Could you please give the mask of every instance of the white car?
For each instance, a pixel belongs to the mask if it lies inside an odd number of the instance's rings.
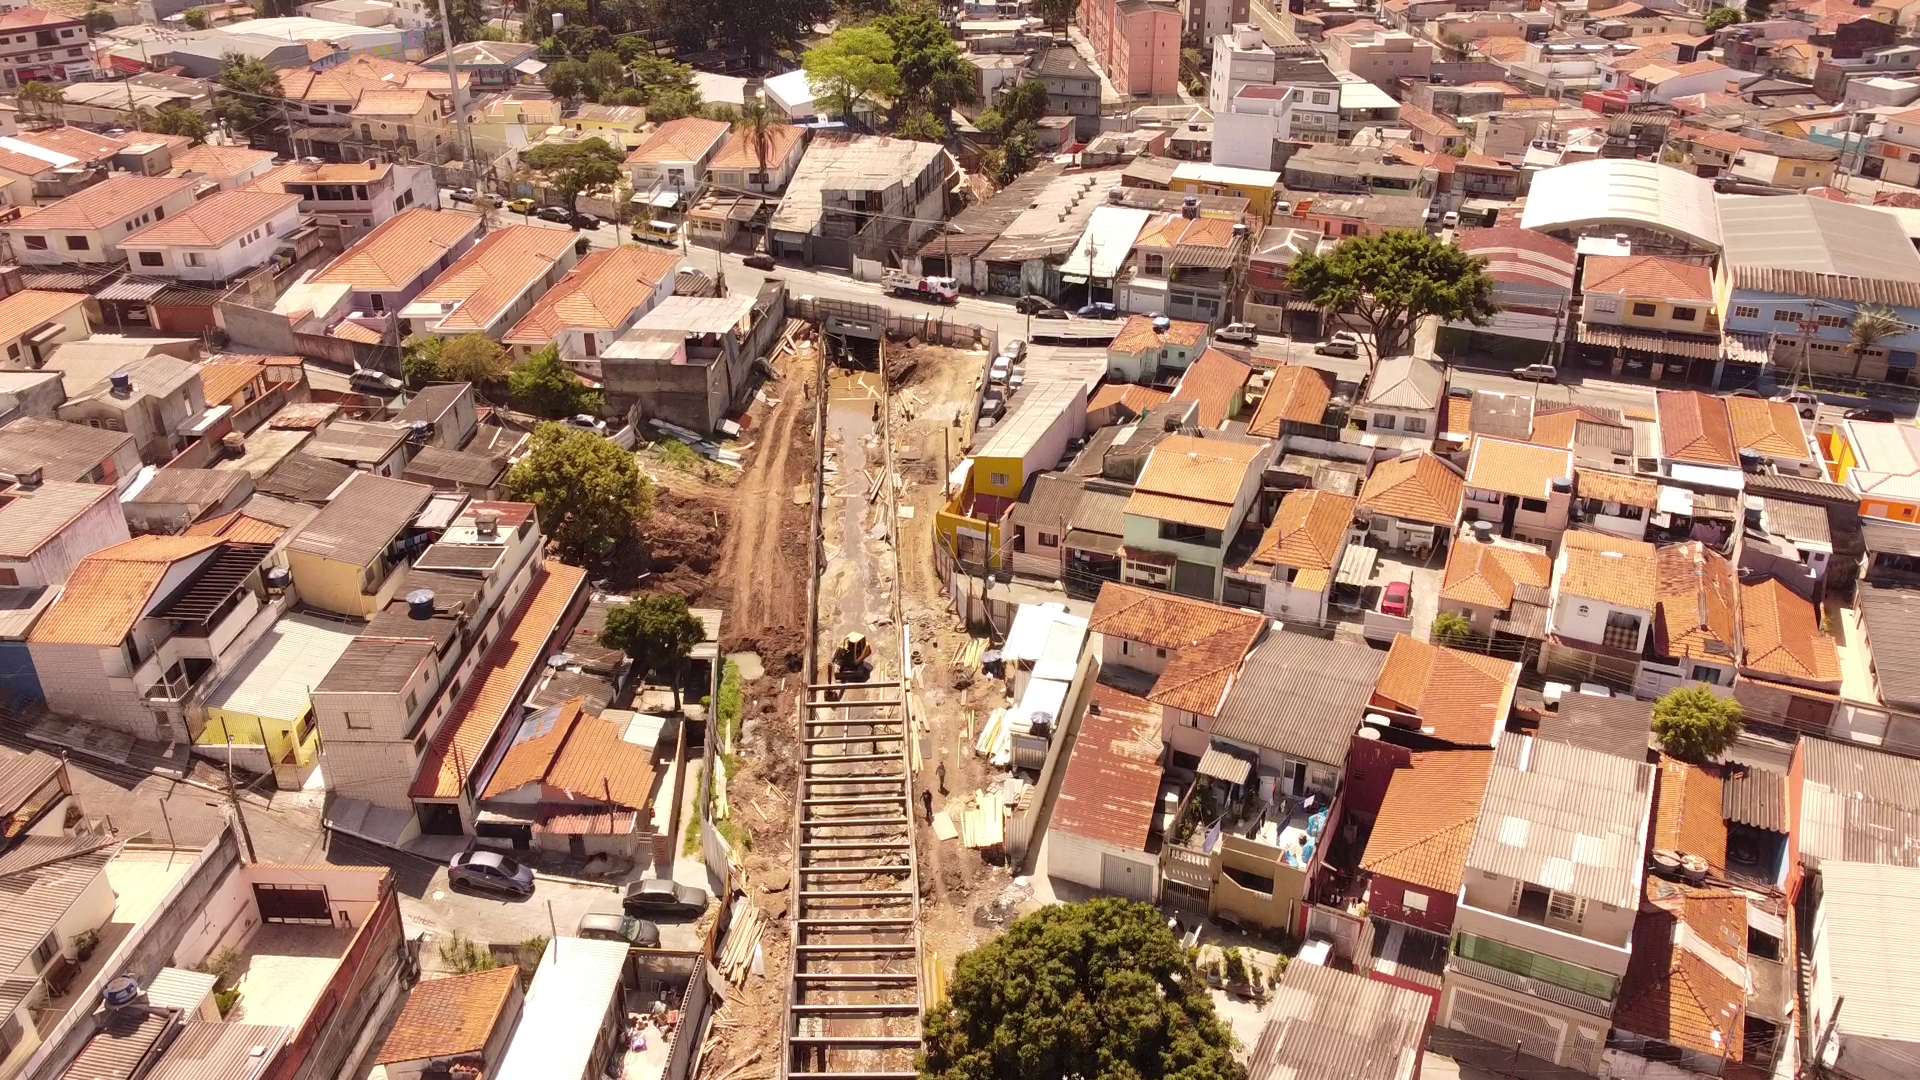
[[[1257,329],[1253,324],[1242,322],[1234,322],[1221,327],[1214,335],[1216,340],[1224,343],[1252,345],[1257,342]]]
[[[1456,211],[1447,211],[1442,218],[1442,228],[1448,230],[1454,229],[1458,227],[1460,223],[1460,214]]]
[[[1514,371],[1514,377],[1521,380],[1543,382],[1554,382],[1557,378],[1557,369],[1554,365],[1541,363],[1527,365]]]

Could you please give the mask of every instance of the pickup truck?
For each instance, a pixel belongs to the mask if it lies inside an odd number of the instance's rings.
[[[950,277],[919,276],[900,271],[889,270],[884,273],[882,279],[883,288],[891,295],[948,304],[956,303],[960,296],[954,279]]]

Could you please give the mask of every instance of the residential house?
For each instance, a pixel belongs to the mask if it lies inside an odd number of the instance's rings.
[[[1739,487],[1740,454],[1734,443],[1727,399],[1692,391],[1659,391],[1656,396],[1656,420],[1660,443],[1658,463],[1662,474],[1677,479],[1698,481],[1705,480],[1717,487]]]
[[[1525,641],[1539,641],[1545,636],[1547,605],[1554,561],[1546,549],[1535,545],[1470,532],[1450,547],[1439,594],[1438,613],[1465,616],[1475,633],[1490,638],[1498,636]]]
[[[549,344],[557,346],[561,358],[581,374],[598,383],[603,378],[599,360],[602,350],[633,327],[637,320],[673,294],[679,258],[669,253],[650,251],[638,246],[622,246],[609,251],[596,251],[583,258],[567,276],[541,296],[528,311],[500,340],[522,357]]]
[[[397,476],[404,468],[416,445],[413,440],[414,431],[410,426],[392,421],[368,421],[341,419],[332,422],[315,434],[301,449],[307,456],[333,461],[383,477]]]
[[[1445,374],[1439,365],[1426,359],[1406,354],[1382,359],[1376,364],[1361,404],[1367,411],[1367,431],[1392,437],[1409,436],[1408,443],[1430,443],[1439,430],[1439,412],[1445,396]]]
[[[1433,43],[1401,31],[1375,30],[1369,33],[1357,32],[1330,35],[1333,40],[1333,57],[1341,69],[1381,89],[1396,88],[1401,79],[1424,80],[1430,74],[1436,51]]]
[[[212,537],[148,535],[91,554],[72,572],[62,592],[31,630],[27,643],[50,709],[139,738],[187,743],[203,724],[205,696],[289,605],[289,594],[266,584],[272,545]]]
[[[631,179],[635,200],[649,204],[655,217],[667,216],[696,197],[706,181],[709,165],[720,152],[730,133],[730,126],[725,122],[694,116],[672,120],[661,125],[627,157],[624,163]]]
[[[1538,544],[1553,552],[1568,526],[1573,496],[1573,451],[1508,439],[1494,438],[1476,434],[1472,437],[1465,479],[1462,527],[1485,520],[1500,537]]]
[[[1838,698],[1844,687],[1844,674],[1836,640],[1821,627],[1821,612],[1813,602],[1776,577],[1741,583],[1738,608],[1741,657],[1734,695],[1755,714],[1781,718],[1805,731],[1823,733],[1833,731]]]
[[[531,77],[524,69],[529,61],[536,65],[540,65],[538,44],[527,42],[473,41],[454,45],[450,56],[445,52],[423,60],[420,66],[432,70],[445,70],[450,60],[455,71],[468,77],[470,89],[477,93],[508,89],[526,82]]]
[[[1168,401],[1175,404],[1190,404],[1194,406],[1193,424],[1201,431],[1217,430],[1242,410],[1245,392],[1253,372],[1251,365],[1219,349],[1209,348],[1184,371]]]
[[[1589,354],[1610,357],[1618,373],[1630,357],[1671,366],[1677,360],[1701,364],[1709,373],[1720,360],[1719,322],[1712,271],[1708,265],[1655,256],[1588,256],[1584,262],[1581,315],[1576,337]]]
[[[767,249],[772,254],[814,264],[850,269],[859,280],[878,280],[891,253],[911,250],[947,216],[948,198],[959,169],[951,154],[937,144],[875,136],[819,134],[811,140],[767,229]]]
[[[1805,962],[1809,972],[1805,1022],[1830,1035],[1823,1059],[1830,1068],[1861,1080],[1890,1080],[1901,1075],[1920,1046],[1920,1029],[1889,991],[1899,980],[1910,951],[1903,937],[1888,931],[1889,912],[1904,910],[1920,902],[1920,867],[1837,860],[1820,863],[1820,896],[1811,917],[1813,928]]]
[[[449,1061],[469,1061],[489,1074],[499,1065],[520,1018],[524,1002],[519,967],[510,965],[471,973],[427,978],[412,987],[391,1030],[387,1032],[373,1063],[391,1080],[420,1080],[430,1067]],[[505,43],[475,42],[470,45],[500,45]]]
[[[1466,482],[1458,469],[1445,459],[1423,450],[1375,464],[1362,487],[1355,515],[1367,523],[1367,532],[1387,548],[1432,551],[1446,544],[1460,520]]]
[[[1248,1080],[1331,1080],[1335,1075],[1350,1080],[1388,1080],[1421,1075],[1430,1003],[1420,992],[1379,979],[1316,963],[1290,964],[1275,980],[1274,1001],[1247,1061]]]
[[[438,446],[428,445],[421,448],[409,458],[401,477],[409,481],[425,484],[439,491],[464,493],[472,498],[485,499],[492,498],[499,494],[510,464],[507,458],[469,451],[444,449]]]
[[[1446,969],[1438,1022],[1552,1064],[1597,1075],[1632,950],[1634,925],[1640,902],[1653,800],[1653,767],[1579,746],[1518,735],[1497,748],[1453,921],[1453,945]]]
[[[301,790],[319,764],[319,728],[314,717],[310,689],[318,685],[356,638],[356,627],[336,619],[295,612],[273,625],[206,698],[206,724],[196,740],[196,748],[208,756],[245,765],[250,771],[270,772],[283,790]]]
[[[935,519],[935,540],[942,550],[969,567],[998,568],[1032,548],[1037,551],[1053,548],[1053,557],[1058,560],[1059,531],[1040,528],[1029,538],[1023,526],[1016,526],[1011,536],[1005,535],[1003,522],[1032,481],[1060,463],[1071,442],[1085,434],[1088,409],[1085,384],[1077,379],[1059,379],[1025,389],[1015,407],[968,456],[952,498]]]
[[[1250,253],[1247,270],[1248,292],[1242,304],[1242,319],[1252,323],[1263,333],[1284,333],[1299,337],[1320,337],[1323,314],[1316,305],[1294,297],[1290,279],[1291,267],[1302,254],[1319,252],[1323,239],[1317,230],[1291,227],[1292,218],[1283,218],[1282,222],[1264,227]]]
[[[131,270],[141,275],[222,284],[279,258],[284,243],[300,225],[299,196],[252,190],[236,190],[219,193],[181,212],[120,239]]]
[[[1288,435],[1323,433],[1328,426],[1328,410],[1332,402],[1335,380],[1333,373],[1308,366],[1286,366],[1271,371],[1247,425],[1247,434],[1276,440]]]
[[[394,595],[405,566],[406,534],[433,491],[427,486],[369,473],[356,473],[295,538],[288,550],[290,571],[304,603],[335,614],[365,617],[383,609]]]
[[[47,206],[33,215],[0,225],[0,232],[10,247],[14,261],[27,266],[62,264],[116,264],[125,260],[119,246],[132,232],[193,206],[198,181],[180,178],[117,175]]]
[[[1175,94],[1180,81],[1179,56],[1184,31],[1181,6],[1165,0],[1081,0],[1078,20],[1102,69],[1120,92],[1138,97],[1167,97]]]
[[[1254,503],[1265,468],[1276,450],[1270,442],[1175,434],[1159,442],[1149,454],[1126,510],[1122,581],[1216,601],[1221,596],[1224,559]]]
[[[1127,273],[1115,283],[1115,300],[1120,309],[1211,324],[1229,319],[1242,287],[1241,267],[1246,247],[1245,226],[1223,219],[1200,216],[1197,202],[1179,212],[1156,216],[1143,225],[1134,242],[1132,261]]]
[[[1231,110],[1216,113],[1213,157],[1217,165],[1268,171],[1282,166],[1291,159],[1285,156],[1295,144],[1329,144],[1339,140],[1341,86],[1335,76],[1316,60],[1314,69],[1300,70],[1306,61],[1276,63],[1276,76],[1290,81],[1275,85],[1246,85],[1231,100]]]
[[[1651,519],[1658,507],[1658,483],[1651,478],[1631,476],[1597,469],[1580,468],[1575,472],[1575,497],[1570,517],[1572,523],[1601,532],[1633,540],[1647,540]]]
[[[424,387],[412,395],[394,419],[398,423],[411,427],[422,422],[428,425],[425,446],[458,451],[474,436],[478,424],[476,396],[472,384],[462,382],[437,384]]]
[[[620,150],[633,150],[646,140],[647,110],[642,106],[587,103],[568,106],[572,115],[563,115],[561,123],[566,128],[601,140]]]
[[[1160,830],[1163,749],[1160,707],[1147,700],[1145,680],[1124,677],[1129,673],[1101,674],[1088,692],[1088,707],[1081,715],[1072,751],[1066,762],[1045,838],[1049,874],[1105,892],[1153,903],[1160,899],[1160,879],[1155,840]]]
[[[79,939],[90,933],[96,939],[114,914],[118,898],[105,870],[122,849],[123,841],[75,829],[69,834],[47,829],[44,822],[38,830],[16,837],[10,833],[0,855],[0,883],[17,893],[19,909],[9,916],[9,933],[0,949],[0,964],[8,971],[9,997],[0,1003],[0,1024],[9,1036],[0,1046],[0,1075],[18,1076],[27,1062],[41,1047],[40,1013],[48,1018],[50,1028],[63,1012],[55,995],[76,976]],[[42,754],[6,769],[6,778],[46,784]]]
[[[493,1076],[501,1080],[537,1080],[601,1076],[613,1069],[639,1071],[627,1063],[629,1042],[620,1035],[625,1028],[626,994],[632,987],[636,957],[626,942],[557,938],[548,942],[528,991],[522,1022]],[[674,997],[684,1001],[683,982],[673,980]]]
[[[1326,623],[1335,580],[1349,544],[1358,539],[1354,525],[1355,498],[1322,490],[1302,489],[1286,493],[1272,522],[1238,561],[1230,553],[1221,594],[1224,603],[1266,612],[1269,616],[1291,622]]]
[[[481,232],[482,219],[471,214],[415,208],[397,214],[351,246],[323,270],[307,279],[308,286],[333,286],[347,291],[347,304],[358,317],[349,320],[378,330],[391,324],[392,313],[400,311],[433,280],[472,246]]]
[[[775,195],[784,191],[805,152],[807,129],[796,125],[770,127],[764,146],[756,146],[750,132],[733,131],[707,164],[706,183],[723,191]]]
[[[1110,377],[1141,385],[1166,381],[1166,376],[1186,369],[1206,350],[1209,334],[1207,324],[1199,322],[1167,320],[1163,326],[1150,316],[1134,315],[1126,318],[1107,347],[1107,358]]]
[[[96,77],[89,42],[89,32],[83,19],[69,13],[16,4],[0,14],[0,40],[8,44],[0,45],[0,85],[10,90],[30,81],[43,80],[59,83]]]
[[[1774,473],[1812,477],[1820,475],[1813,444],[1794,403],[1741,396],[1724,399],[1736,453],[1744,460],[1751,459],[1772,467]]]
[[[182,176],[215,182],[223,192],[247,186],[273,169],[274,152],[241,146],[203,144],[172,156],[173,168]]]
[[[1431,200],[1425,196],[1390,194],[1347,195],[1319,195],[1304,199],[1295,194],[1288,225],[1317,231],[1327,239],[1377,235],[1388,230],[1421,228]]]
[[[1266,169],[1233,167],[1209,163],[1186,161],[1176,165],[1168,187],[1176,193],[1247,199],[1247,211],[1260,225],[1272,221],[1280,187],[1280,174]]]
[[[36,480],[29,476],[0,488],[0,575],[0,692],[22,702],[40,702],[44,696],[25,640],[28,632],[82,557],[127,540],[130,534],[111,485]]]
[[[1025,77],[1043,82],[1047,90],[1047,115],[1072,117],[1074,126],[1074,142],[1086,142],[1099,132],[1101,84],[1099,75],[1071,46],[1056,46],[1038,51],[1026,62]]]
[[[1006,565],[1016,574],[1060,582],[1070,596],[1092,598],[1105,581],[1119,581],[1125,507],[1130,497],[1129,487],[1100,478],[1043,472],[1035,476],[1022,501],[1007,511],[1002,528],[1012,529]],[[987,540],[975,535],[962,541],[961,561],[977,567],[986,556]]]
[[[480,805],[493,820],[489,835],[531,845],[534,849],[611,854],[630,859],[656,830],[652,812],[659,778],[652,746],[627,740],[628,720],[596,715],[583,709],[580,697],[531,712],[506,734],[502,747],[477,779]]]
[[[1422,745],[1442,744],[1463,749],[1498,746],[1512,705],[1519,675],[1519,664],[1498,657],[1431,644],[1407,634],[1395,635],[1368,704],[1369,711],[1384,716],[1393,728],[1416,732]]]
[[[653,415],[698,432],[711,432],[745,395],[754,361],[772,346],[771,338],[781,324],[754,296],[737,294],[726,297],[669,296],[640,317],[629,331],[601,349],[600,368],[608,404],[617,411],[644,399]]]
[[[112,485],[122,489],[138,474],[141,466],[140,450],[129,433],[35,416],[23,416],[0,428],[0,472],[17,477],[31,477],[37,470],[42,480]]]
[[[85,340],[91,333],[84,307],[87,298],[84,294],[27,289],[14,292],[0,299],[0,342],[4,343],[4,359],[0,359],[0,370],[38,370],[44,367],[56,347],[62,343]]]
[[[152,465],[170,461],[180,448],[181,438],[191,421],[207,410],[199,367],[163,353],[140,360],[74,393],[55,411],[61,420],[130,434],[141,457]]]
[[[1407,766],[1392,771],[1384,800],[1369,830],[1358,868],[1368,875],[1365,894],[1369,914],[1433,937],[1442,948],[1453,927],[1457,901],[1465,885],[1467,856],[1481,818],[1482,802],[1491,776],[1494,754],[1491,750],[1444,750],[1410,754]]]
[[[1765,920],[1779,927],[1778,914],[1762,906],[1757,895],[1706,886],[1697,890],[1661,885],[1649,889],[1649,902],[1643,906],[1633,932],[1634,950],[1622,987],[1608,1063],[1619,1067],[1631,1061],[1664,1061],[1675,1069],[1716,1076],[1743,1066],[1758,1072],[1773,1061],[1775,1026],[1748,1014],[1749,1008],[1769,1011],[1776,1020],[1788,1018],[1771,1010],[1768,989],[1777,984],[1749,966],[1768,965],[1780,973],[1779,963],[1749,954],[1748,922]],[[1663,767],[1661,807],[1664,811],[1672,777]],[[1756,949],[1766,934],[1753,934]]]
[[[276,168],[253,183],[259,189],[300,195],[300,213],[308,216],[328,237],[336,237],[343,247],[353,245],[393,218],[413,208],[436,209],[439,195],[432,168],[428,165],[379,162],[342,163],[319,161],[299,161]]]
[[[567,232],[528,225],[513,225],[491,231],[399,310],[402,337],[425,335],[456,337],[476,333],[498,342],[572,266],[577,258],[573,236]]]
[[[149,466],[120,499],[129,528],[134,535],[150,533],[177,534],[205,518],[237,511],[253,493],[252,479],[243,471],[176,467],[154,468]]]
[[[1653,544],[1582,530],[1573,530],[1564,535],[1555,565],[1546,639],[1539,661],[1542,674],[1582,681],[1605,681],[1612,686],[1634,686],[1653,631],[1659,599],[1659,568]]]

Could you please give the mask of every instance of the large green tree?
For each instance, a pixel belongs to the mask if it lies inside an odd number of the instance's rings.
[[[658,123],[684,117],[700,111],[702,101],[691,66],[649,54],[636,57],[628,66],[634,85],[640,93],[640,102],[647,110],[647,120]]]
[[[670,677],[676,712],[681,706],[681,684],[685,661],[706,636],[703,623],[691,614],[683,598],[664,594],[646,594],[609,611],[598,639],[603,646],[619,649],[629,656],[643,673]]]
[[[168,104],[161,106],[149,116],[142,118],[143,126],[146,130],[157,133],[189,137],[197,144],[205,141],[210,129],[207,120],[203,115],[183,106]]]
[[[501,345],[482,334],[476,332],[463,335],[446,342],[439,352],[438,361],[443,378],[448,381],[467,382],[479,388],[498,381],[506,372],[509,356]]]
[[[534,353],[508,373],[511,400],[516,408],[550,419],[562,419],[581,414],[598,414],[601,404],[601,395],[587,386],[560,357],[557,345],[550,345]]]
[[[1705,763],[1715,758],[1733,744],[1743,727],[1744,709],[1735,699],[1721,697],[1704,684],[1694,684],[1675,688],[1654,704],[1652,730],[1662,750],[1673,758],[1695,763]]]
[[[1204,980],[1194,971],[1188,950],[1170,933],[1164,916],[1150,905],[1108,897],[1080,904],[1051,905],[1013,922],[1004,935],[959,957],[945,1002],[927,1012],[922,1076],[931,1080],[1059,1080],[1063,1077],[1137,1080],[1243,1080],[1246,1071],[1232,1056],[1233,1036],[1217,1016]]]
[[[63,101],[63,90],[60,84],[42,80],[32,80],[22,84],[16,94],[17,102],[27,114],[45,118],[54,116]]]
[[[550,142],[538,145],[521,156],[526,165],[547,174],[548,183],[569,209],[575,209],[575,201],[580,193],[594,188],[613,185],[619,178],[624,155],[601,138],[589,138],[576,143],[563,144]]]
[[[841,118],[850,117],[859,106],[878,96],[894,97],[900,93],[900,78],[895,63],[895,44],[885,31],[875,25],[840,28],[833,36],[805,52],[801,62],[819,103],[830,115]]]
[[[1445,240],[1415,230],[1389,230],[1379,234],[1342,240],[1330,253],[1303,255],[1294,262],[1289,282],[1296,295],[1326,310],[1351,312],[1368,326],[1374,336],[1374,360],[1403,353],[1411,346],[1413,329],[1421,318],[1431,316],[1483,325],[1495,310],[1485,259],[1469,255]]]
[[[974,98],[972,70],[937,10],[921,0],[916,0],[874,22],[894,43],[894,62],[901,91],[895,110],[895,120],[915,109],[924,110],[936,121],[945,123],[955,105]]]
[[[651,483],[638,469],[634,455],[594,432],[551,423],[541,425],[532,436],[528,453],[507,474],[507,489],[514,499],[533,503],[538,508],[541,526],[567,561],[583,566],[606,556],[634,534],[636,523],[651,511],[653,492]]]
[[[1078,8],[1077,0],[1032,0],[1029,11],[1032,15],[1041,19],[1051,28],[1062,29],[1071,23]]]
[[[254,143],[282,141],[286,133],[283,122],[284,92],[276,73],[262,60],[231,52],[224,57],[222,67],[216,78],[215,112],[235,133]]]

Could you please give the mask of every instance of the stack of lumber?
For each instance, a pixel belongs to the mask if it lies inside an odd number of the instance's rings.
[[[1002,847],[1005,838],[1003,801],[998,790],[978,791],[970,798],[961,823],[961,839],[965,847],[979,849]]]
[[[749,899],[743,896],[736,899],[728,934],[718,953],[716,964],[722,975],[733,985],[741,985],[750,972],[761,945],[762,930],[766,921],[765,917]]]

